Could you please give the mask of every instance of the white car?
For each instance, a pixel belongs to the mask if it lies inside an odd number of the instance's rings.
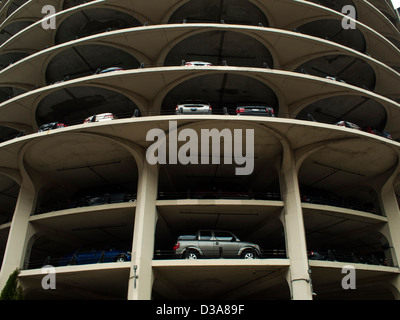
[[[110,113],[103,113],[101,114],[93,115],[85,119],[84,123],[98,122],[112,120],[117,119],[117,118],[114,114]]]
[[[330,76],[326,76],[326,79],[339,82],[344,83],[346,83],[344,80],[340,79],[339,78],[335,76],[336,77]]]
[[[336,123],[337,126],[341,126],[354,129],[358,130],[362,130],[360,129],[362,128],[357,125],[353,123],[346,121],[340,121]]]
[[[193,61],[189,62],[187,62],[186,61],[185,66],[212,66],[212,64],[208,62],[198,61]]]
[[[178,114],[212,114],[212,106],[207,101],[197,100],[186,100],[182,102],[181,102],[176,106],[175,113]]]

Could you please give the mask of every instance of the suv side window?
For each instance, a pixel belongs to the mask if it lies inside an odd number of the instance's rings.
[[[234,239],[232,234],[228,232],[218,231],[217,232],[216,230],[215,235],[216,240],[223,241],[232,241]]]
[[[211,240],[212,236],[212,235],[211,231],[200,231],[200,235],[199,240]]]

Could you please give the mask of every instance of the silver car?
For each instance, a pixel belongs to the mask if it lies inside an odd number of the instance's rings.
[[[228,231],[218,230],[200,230],[194,235],[183,235],[179,237],[174,247],[175,256],[186,259],[211,258],[238,258],[249,259],[262,258],[261,250],[259,246],[253,243],[240,241],[234,234]]]
[[[187,101],[180,102],[176,107],[176,114],[212,114],[212,107],[209,102],[201,100],[185,100]]]
[[[208,62],[200,61],[189,61],[191,62],[187,62],[186,61],[185,66],[212,66],[212,63]]]
[[[340,121],[336,123],[335,124],[335,125],[340,126],[341,126],[354,129],[359,130],[363,130],[359,126],[353,123],[346,121]]]
[[[99,114],[93,115],[89,117],[84,120],[84,124],[94,122],[99,122],[111,120],[117,119],[117,118],[114,114],[110,113],[101,113],[103,114]]]

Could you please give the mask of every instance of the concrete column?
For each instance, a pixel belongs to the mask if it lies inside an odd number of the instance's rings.
[[[400,300],[400,275],[397,275],[393,276],[389,283],[389,289],[392,293],[395,300]]]
[[[158,167],[148,164],[145,159],[142,169],[139,173],[138,195],[137,200],[133,241],[132,258],[128,292],[128,300],[150,300],[152,292],[153,278],[152,263],[154,252],[155,233],[157,217],[156,208],[156,204],[158,185]]]
[[[390,239],[388,238],[389,243],[392,250],[391,250],[393,262],[397,266],[399,262],[400,252],[400,232],[399,234],[400,226],[400,214],[399,205],[395,193],[393,186],[390,184],[386,184],[381,190],[380,198],[383,212],[384,216],[388,219],[387,227]]]
[[[14,214],[11,225],[4,257],[0,275],[0,290],[2,290],[10,274],[18,268],[23,269],[26,256],[27,246],[29,241],[35,230],[30,226],[29,219],[31,214],[35,208],[37,191],[33,184],[29,182],[23,181],[19,193]]]
[[[285,206],[282,215],[282,219],[285,230],[287,255],[290,260],[290,267],[288,275],[288,281],[290,286],[291,294],[293,300],[312,300],[312,289],[308,261],[306,241],[301,203],[300,190],[298,182],[298,172],[293,152],[287,147],[285,151],[281,171],[280,179],[282,196]]]

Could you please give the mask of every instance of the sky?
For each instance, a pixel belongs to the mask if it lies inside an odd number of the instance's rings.
[[[396,8],[400,7],[400,0],[392,0],[392,2],[395,8]]]

